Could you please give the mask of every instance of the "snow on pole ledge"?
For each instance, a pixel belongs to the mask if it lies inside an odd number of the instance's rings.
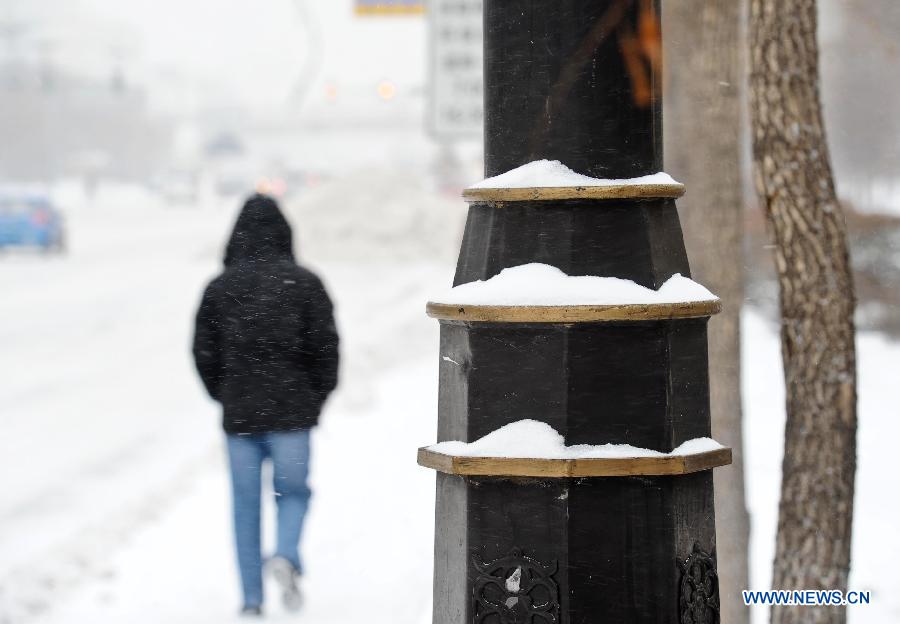
[[[566,306],[589,305],[643,305],[688,303],[704,301],[718,301],[717,297],[703,286],[679,274],[675,274],[657,290],[650,289],[625,279],[610,277],[584,276],[569,276],[557,268],[546,264],[531,263],[505,269],[492,278],[459,285],[433,297],[431,301],[442,304],[484,306]]]
[[[482,181],[468,188],[475,189],[587,187],[637,186],[648,185],[682,185],[667,174],[662,172],[635,178],[623,179],[606,179],[596,178],[577,173],[557,160],[539,160],[530,162],[517,168]]]
[[[652,457],[678,457],[725,449],[723,445],[710,438],[697,438],[685,442],[669,453],[665,453],[624,444],[580,445],[566,446],[562,435],[548,424],[530,419],[525,419],[504,426],[471,443],[456,441],[443,442],[427,447],[426,450],[436,453],[461,457],[477,457],[543,459],[622,459]]]

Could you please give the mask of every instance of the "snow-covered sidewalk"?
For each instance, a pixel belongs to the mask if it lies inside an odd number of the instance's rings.
[[[113,210],[88,208],[70,216],[72,252],[61,259],[14,253],[0,263],[0,344],[0,484],[0,624],[39,622],[224,622],[236,612],[239,601],[232,551],[227,485],[218,409],[204,394],[192,366],[189,350],[193,316],[204,282],[220,267],[221,250],[233,211],[170,211],[129,201]],[[411,267],[377,259],[364,265],[332,263],[322,271],[337,306],[343,353],[342,384],[314,437],[313,478],[316,490],[307,536],[309,609],[321,621],[361,621],[364,614],[383,613],[386,620],[417,622],[428,609],[432,541],[433,475],[415,465],[415,445],[435,438],[436,359],[428,353],[437,339],[437,324],[421,312],[428,285],[449,280],[452,268],[423,262]],[[421,601],[396,602],[397,574],[420,587]]]
[[[348,413],[332,413],[315,432],[312,474],[314,501],[303,541],[309,575],[302,584],[308,600],[300,617],[283,613],[275,587],[268,586],[267,622],[306,621],[327,624],[370,622],[424,624],[430,620],[434,474],[414,465],[414,446],[398,442],[432,438],[436,366],[420,360],[383,377],[369,409]],[[41,623],[157,623],[188,624],[237,622],[238,587],[232,552],[228,486],[223,453],[216,449],[179,488],[180,496],[164,509],[153,523],[134,535],[104,563],[104,573],[91,578],[34,621]],[[266,523],[272,522],[272,505],[269,501]]]
[[[893,570],[900,548],[900,534],[896,529],[896,519],[900,513],[900,501],[894,494],[897,486],[891,459],[896,455],[895,443],[900,431],[900,421],[897,417],[897,363],[900,359],[900,344],[876,334],[864,333],[858,337],[859,417],[855,513],[854,517],[850,590],[871,590],[871,604],[848,608],[849,622],[861,624],[886,624],[900,621],[900,586]],[[748,505],[751,513],[751,590],[770,589],[778,506],[785,412],[780,347],[777,329],[752,312],[744,314],[742,326],[744,422]],[[768,608],[755,607],[754,624],[768,623]]]

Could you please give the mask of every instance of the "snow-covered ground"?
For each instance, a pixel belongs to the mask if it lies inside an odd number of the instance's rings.
[[[69,212],[71,253],[56,259],[21,253],[0,257],[0,605],[0,624],[220,623],[233,621],[239,598],[231,548],[227,484],[217,410],[197,383],[188,354],[192,317],[203,284],[218,268],[221,247],[236,206],[174,210],[122,192]],[[430,620],[434,475],[415,465],[415,448],[433,441],[436,427],[437,323],[424,316],[424,301],[436,286],[448,285],[453,271],[445,242],[457,236],[461,211],[435,221],[417,194],[407,206],[392,205],[392,214],[409,214],[410,248],[376,253],[380,241],[392,248],[400,246],[374,208],[373,227],[380,232],[361,255],[360,221],[301,203],[291,208],[310,259],[323,273],[337,306],[345,356],[342,384],[314,437],[313,476],[315,495],[304,546],[308,566],[307,609],[296,619],[283,615],[273,600],[269,620],[326,623],[424,624]],[[900,602],[891,564],[900,551],[900,537],[892,525],[900,510],[891,481],[891,444],[897,433],[893,365],[900,357],[900,347],[871,334],[860,337],[861,403],[860,462],[852,587],[873,590],[872,605],[851,610],[852,622],[881,623],[900,621]],[[750,504],[754,517],[754,588],[767,588],[777,506],[783,402],[777,334],[757,316],[748,312],[744,322],[746,431]],[[353,240],[346,256],[322,252],[330,237]],[[429,254],[436,229],[446,234]]]
[[[871,591],[871,605],[849,607],[849,622],[861,624],[900,623],[900,583],[892,570],[900,551],[900,533],[896,528],[900,502],[895,494],[897,487],[893,464],[900,427],[898,412],[897,362],[900,357],[900,344],[871,333],[861,333],[858,337],[859,410],[858,459],[850,589]],[[751,589],[769,589],[777,518],[785,411],[780,346],[776,328],[752,312],[744,314],[742,343],[744,424],[748,502],[751,513]],[[768,609],[756,608],[754,624],[768,623]]]

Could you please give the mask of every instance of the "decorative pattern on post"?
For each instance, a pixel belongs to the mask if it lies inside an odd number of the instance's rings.
[[[557,571],[558,565],[556,561],[546,565],[523,555],[517,547],[507,556],[488,563],[479,562],[477,557],[473,558],[473,565],[478,573],[473,590],[473,603],[474,621],[479,624],[493,620],[500,624],[551,624],[559,621],[559,588],[553,576]]]
[[[682,575],[680,591],[680,599],[681,624],[715,624],[719,622],[719,605],[718,580],[715,557],[703,551],[698,543],[695,543],[693,550],[686,560],[680,564]]]
[[[667,305],[564,306],[482,306],[429,304],[428,312],[441,322],[438,440],[471,442],[522,418],[546,422],[563,435],[567,444],[627,444],[667,454],[636,458],[592,459],[479,458],[445,455],[420,448],[419,462],[437,471],[434,624],[478,624],[615,622],[665,624],[719,621],[715,551],[712,468],[731,462],[728,448],[683,456],[668,454],[685,441],[710,436],[706,323],[719,303],[706,301]],[[585,176],[618,179],[649,175],[662,170],[658,0],[485,0],[485,170],[492,177],[538,159],[558,160]],[[534,262],[552,265],[570,275],[611,276],[656,290],[675,273],[690,274],[674,199],[684,191],[680,184],[598,188],[467,189],[470,207],[454,284],[491,278],[506,268]]]

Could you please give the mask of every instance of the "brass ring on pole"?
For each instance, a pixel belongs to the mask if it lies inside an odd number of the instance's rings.
[[[599,186],[539,187],[515,188],[466,188],[461,195],[468,202],[503,202],[582,199],[596,199],[600,200],[625,199],[679,198],[686,192],[683,184],[630,184]]]
[[[708,317],[721,311],[721,300],[675,303],[641,304],[542,306],[472,305],[428,302],[425,309],[428,316],[441,320],[471,322],[514,323],[570,323],[628,321],[645,321]]]
[[[533,458],[506,458],[461,456],[442,454],[423,447],[418,450],[417,461],[419,465],[448,474],[467,476],[527,477],[564,478],[685,475],[731,464],[732,460],[732,449],[724,448],[692,454],[626,458],[543,459]]]

